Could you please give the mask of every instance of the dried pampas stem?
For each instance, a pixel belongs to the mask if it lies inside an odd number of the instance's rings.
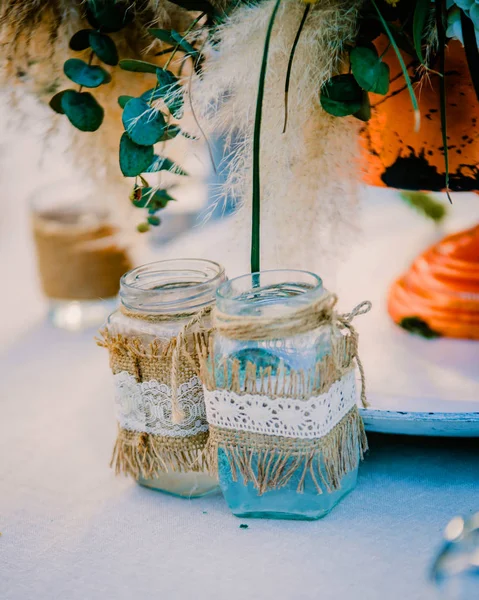
[[[358,150],[354,141],[358,126],[354,119],[339,119],[325,113],[319,105],[319,92],[323,83],[343,68],[342,61],[344,45],[354,40],[361,0],[324,0],[312,5],[296,45],[288,95],[288,127],[284,135],[284,88],[291,52],[304,11],[304,4],[295,0],[281,0],[271,37],[262,114],[261,143],[261,206],[262,268],[287,267],[317,270],[328,246],[332,254],[338,251],[337,239],[344,240],[352,227],[356,197],[356,164]],[[267,0],[257,5],[241,5],[219,29],[217,38],[210,47],[202,78],[196,78],[193,85],[195,107],[207,133],[225,133],[227,147],[225,153],[229,161],[228,178],[220,190],[220,197],[235,197],[249,208],[251,204],[254,124],[256,95],[266,32],[276,0]],[[237,221],[237,235],[244,238],[251,229],[250,210],[243,210]],[[317,242],[322,232],[322,243]]]

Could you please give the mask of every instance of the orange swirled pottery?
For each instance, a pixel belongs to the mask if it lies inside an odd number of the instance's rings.
[[[404,325],[403,320],[414,318],[421,320],[434,333],[449,337],[460,338],[479,339],[479,224],[476,227],[448,236],[427,250],[414,261],[408,272],[398,279],[391,287],[388,300],[388,311],[395,322]]]

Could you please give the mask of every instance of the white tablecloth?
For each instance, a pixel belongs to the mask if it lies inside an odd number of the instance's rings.
[[[2,362],[1,385],[0,454],[0,594],[1,600],[126,600],[132,597],[215,600],[298,600],[302,599],[427,600],[437,597],[425,578],[445,523],[457,513],[468,515],[479,508],[479,443],[455,440],[371,437],[371,451],[361,467],[358,488],[325,519],[318,522],[299,522],[248,520],[249,529],[240,529],[241,520],[231,516],[221,496],[182,501],[138,486],[128,479],[115,477],[108,466],[115,430],[106,352],[92,344],[91,334],[71,335],[39,323],[11,344]]]
[[[0,373],[0,600],[99,600],[145,598],[228,600],[331,600],[432,600],[437,597],[427,581],[428,569],[447,520],[458,513],[466,516],[479,509],[479,441],[370,436],[371,450],[361,468],[358,486],[326,519],[318,522],[296,522],[249,520],[247,529],[242,529],[219,495],[190,501],[173,498],[139,487],[129,480],[115,477],[108,466],[116,429],[113,413],[111,380],[105,351],[94,346],[93,333],[73,334],[52,329],[44,320],[45,305],[38,290],[25,204],[18,201],[39,181],[21,175],[19,165],[33,173],[33,163],[23,162],[24,147],[6,145],[0,148],[2,183],[0,330],[1,356]],[[200,253],[208,244],[198,231],[193,235]],[[397,211],[409,211],[398,204]]]

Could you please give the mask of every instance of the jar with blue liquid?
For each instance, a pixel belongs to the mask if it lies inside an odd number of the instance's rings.
[[[215,334],[202,358],[202,368],[207,416],[210,429],[209,450],[217,464],[221,489],[231,511],[238,517],[315,520],[325,516],[355,487],[359,462],[366,447],[364,431],[356,403],[355,362],[357,355],[357,335],[351,324],[351,317],[338,315],[334,309],[336,297],[325,290],[319,276],[305,271],[277,270],[246,275],[222,284],[217,291],[217,306],[214,316]]]

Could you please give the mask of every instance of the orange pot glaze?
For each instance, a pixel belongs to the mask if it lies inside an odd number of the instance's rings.
[[[414,112],[397,57],[391,48],[383,58],[390,66],[391,80],[389,93],[385,96],[370,94],[372,109],[372,117],[362,130],[364,181],[371,185],[406,189],[438,191],[445,189],[445,169],[440,111],[439,76],[431,72],[414,85],[415,93],[418,100],[421,116],[420,131],[414,132]],[[464,50],[460,42],[452,41],[446,46],[447,128],[449,156],[450,189],[454,191],[479,191],[479,129],[476,125],[479,121],[479,104],[472,85]],[[413,59],[403,52],[404,60],[407,66]],[[409,73],[413,81],[414,73],[411,67]],[[377,46],[381,54],[381,45],[381,41]]]
[[[427,250],[414,261],[409,271],[395,282],[390,289],[388,300],[388,311],[395,322],[400,324],[403,319],[409,317],[417,317],[424,321],[432,330],[446,337],[479,339],[479,225],[471,229],[448,236]]]

